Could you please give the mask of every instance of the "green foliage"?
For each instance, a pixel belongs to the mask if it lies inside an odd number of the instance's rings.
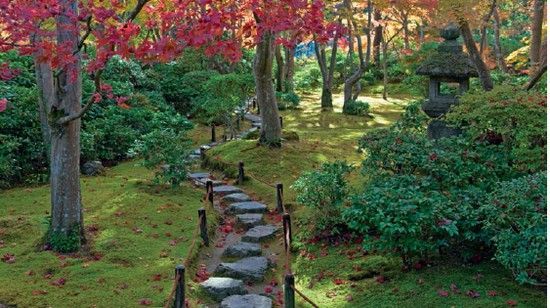
[[[314,208],[313,214],[313,218],[316,222],[315,226],[319,232],[327,230],[337,232],[339,227],[343,222],[341,218],[341,212],[343,207],[343,203],[348,193],[348,186],[344,177],[354,169],[345,162],[339,161],[332,163],[324,163],[319,170],[306,172],[301,175],[291,187],[297,192],[297,202],[306,206]]]
[[[296,71],[296,73],[294,77],[297,90],[312,90],[320,87],[322,83],[322,79],[321,72],[318,67],[317,63],[312,61],[313,62],[308,62],[306,66]]]
[[[235,109],[245,103],[246,98],[252,95],[254,91],[254,81],[252,75],[248,74],[241,74],[231,73],[229,74],[218,74],[213,76],[203,85],[203,92],[199,94],[193,110],[193,113],[203,121],[207,123],[223,123],[231,127]]]
[[[12,179],[17,177],[20,172],[16,155],[16,151],[21,145],[16,138],[9,136],[0,134],[0,188],[6,188],[10,187],[10,183]]]
[[[344,105],[343,113],[350,115],[364,116],[368,116],[369,114],[370,108],[370,104],[367,102],[365,102],[357,100]]]
[[[294,109],[298,107],[300,103],[300,97],[294,92],[276,92],[277,101],[278,109],[281,110]]]
[[[545,169],[546,159],[546,96],[535,92],[527,92],[511,86],[497,86],[491,92],[481,91],[474,91],[461,96],[461,104],[457,105],[447,116],[447,120],[464,129],[471,140],[484,140],[491,143],[501,143],[513,154],[513,166],[520,171],[535,171]]]
[[[80,226],[76,226],[68,232],[55,231],[50,228],[46,236],[47,238],[47,243],[51,249],[57,252],[64,253],[76,252],[80,249],[81,243]]]
[[[492,236],[492,240],[496,248],[495,259],[501,263],[507,268],[512,270],[517,280],[521,283],[538,283],[546,279],[546,253],[547,249],[546,238],[547,180],[546,171],[508,181],[499,183],[495,191],[489,196],[488,201],[483,208],[485,214],[484,227]]]
[[[438,252],[440,248],[449,246],[451,239],[458,235],[457,221],[453,219],[454,214],[448,198],[443,195],[429,178],[410,175],[397,176],[379,179],[367,187],[364,194],[354,197],[350,208],[346,209],[344,216],[348,222],[350,228],[365,235],[365,249],[396,253],[408,262],[409,256],[428,257]],[[372,227],[376,232],[376,236],[372,237],[368,234]]]

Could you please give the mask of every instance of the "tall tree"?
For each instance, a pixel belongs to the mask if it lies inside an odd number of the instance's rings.
[[[499,11],[498,7],[494,10],[493,14],[494,18],[494,46],[495,56],[499,69],[504,72],[508,72],[508,70],[504,57],[501,45],[500,39],[500,35],[501,25]]]
[[[530,71],[530,75],[534,76],[538,70],[541,60],[542,29],[542,27],[544,16],[545,0],[533,0],[532,17],[531,32],[531,36],[529,54],[531,64]]]

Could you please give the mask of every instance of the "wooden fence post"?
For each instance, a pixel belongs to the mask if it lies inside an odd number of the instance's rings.
[[[282,213],[284,212],[283,205],[283,184],[281,183],[277,183],[276,186],[276,197],[277,209],[278,213]]]
[[[211,129],[211,141],[212,143],[216,142],[216,128],[214,124],[212,124]]]
[[[295,301],[294,282],[294,278],[293,274],[287,274],[285,275],[284,284],[284,307],[287,308],[294,308],[295,306]]]
[[[279,116],[279,120],[281,128],[282,130],[283,126],[283,117],[281,116]]]
[[[200,157],[201,161],[204,161],[206,157],[205,154],[205,149],[202,147],[199,148],[200,153]]]
[[[240,161],[238,165],[238,177],[237,181],[238,185],[242,185],[244,182],[244,162],[242,161]]]
[[[256,103],[257,105],[256,101],[255,97],[252,101],[252,108],[253,110],[257,108],[257,107]]]
[[[283,216],[283,222],[284,240],[284,244],[285,252],[290,252],[292,241],[292,236],[291,221],[290,214],[288,213],[284,213]]]
[[[212,180],[207,180],[206,183],[206,189],[208,201],[213,205],[213,199],[214,201],[213,192],[213,184]]]
[[[209,240],[208,236],[207,223],[206,212],[204,208],[200,208],[198,211],[198,215],[200,223],[200,235],[203,241],[203,244],[208,247],[209,245]]]
[[[184,308],[185,306],[185,269],[184,265],[177,265],[175,269],[175,276],[177,280],[177,284],[175,293],[174,306],[176,308]]]

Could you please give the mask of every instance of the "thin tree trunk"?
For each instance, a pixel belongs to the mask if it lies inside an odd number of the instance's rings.
[[[493,85],[489,71],[486,66],[482,59],[476,46],[468,22],[462,17],[458,18],[458,19],[463,39],[469,54],[478,72],[482,87],[487,91],[490,91],[493,87]]]
[[[408,27],[409,21],[408,13],[404,13],[403,19],[403,23],[404,39],[404,45],[405,49],[410,49],[409,35],[409,31]]]
[[[262,125],[260,133],[260,143],[264,145],[277,147],[281,146],[281,128],[279,120],[279,115],[272,79],[272,69],[275,47],[273,34],[266,31],[262,36],[256,47],[256,54],[254,64],[254,71],[256,87],[256,93],[257,101],[262,119]]]
[[[375,28],[375,33],[373,41],[373,59],[374,63],[377,68],[380,68],[381,64],[380,66],[381,45],[383,33],[383,29],[382,25],[377,25]],[[374,13],[374,20],[379,22],[382,18],[381,13],[380,11],[376,9]]]
[[[331,48],[331,57],[329,66],[327,68],[326,59],[326,51],[324,46],[319,47],[319,44],[315,43],[315,48],[316,56],[320,70],[321,71],[323,84],[322,89],[321,104],[322,110],[333,110],[332,92],[332,88],[334,76],[334,72],[336,63],[337,47],[337,40],[336,36],[333,40]]]
[[[281,46],[277,45],[275,48],[275,57],[277,66],[276,73],[276,91],[281,92],[285,92],[285,85],[284,85],[286,73],[285,72],[285,66],[284,61],[281,50]]]
[[[481,37],[480,41],[480,45],[479,52],[481,57],[483,57],[484,50],[487,43],[487,37],[486,39],[487,33],[487,26],[493,13],[496,8],[497,1],[493,0],[490,7],[488,14],[485,15],[482,21]]]
[[[530,53],[529,51],[531,65],[530,70],[530,75],[533,76],[537,73],[541,58],[542,29],[542,27],[544,16],[544,0],[534,0],[533,7],[533,11],[531,29],[531,34]]]
[[[285,46],[285,61],[286,59],[285,67],[285,71],[284,86],[286,91],[289,92],[293,92],[294,90],[294,72],[295,58],[294,60],[295,52],[295,46],[291,47],[293,48],[286,48]]]
[[[55,237],[63,236],[67,239],[75,240],[72,236],[79,236],[80,244],[84,241],[83,222],[83,214],[81,200],[80,177],[80,117],[61,125],[53,125],[51,132],[51,156],[50,173],[52,213],[50,241]],[[81,94],[82,88],[80,54],[76,53],[77,61],[64,67],[58,75],[57,98],[50,112],[54,118],[80,113],[81,107]],[[77,0],[60,0],[60,6],[67,12],[56,18],[57,39],[59,44],[68,44],[76,51],[80,37],[71,29],[78,29],[78,21],[70,16],[77,16]]]
[[[493,13],[494,17],[494,45],[495,55],[499,69],[504,72],[508,72],[508,69],[505,62],[501,47],[500,38],[500,19],[498,9],[496,7]]]
[[[384,100],[387,100],[387,87],[388,81],[387,62],[387,44],[382,44],[382,54],[383,58],[382,62],[383,68],[383,95],[382,95]]]

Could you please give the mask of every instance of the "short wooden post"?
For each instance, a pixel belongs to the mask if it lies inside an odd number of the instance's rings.
[[[200,223],[200,235],[203,241],[203,244],[208,247],[209,246],[209,242],[207,226],[206,212],[204,208],[200,208],[198,211],[198,215]]]
[[[283,184],[281,183],[277,183],[276,186],[276,197],[277,209],[278,213],[283,213],[284,209],[283,208]]]
[[[252,101],[252,108],[253,110],[257,108],[256,101],[255,97]]]
[[[284,307],[287,308],[294,308],[295,306],[295,296],[294,287],[295,283],[294,282],[294,278],[293,274],[287,274],[285,275],[284,284]]]
[[[177,284],[175,293],[174,306],[176,308],[184,308],[185,306],[185,269],[184,265],[177,265],[175,269],[175,276],[177,280]]]
[[[216,128],[214,124],[212,124],[211,129],[211,141],[212,143],[216,142]]]
[[[200,153],[200,157],[201,161],[204,161],[206,157],[205,154],[205,148],[201,147],[199,149]]]
[[[280,127],[283,128],[283,117],[281,116],[279,116]]]
[[[213,184],[212,180],[207,180],[206,183],[206,189],[208,201],[213,205],[214,196],[213,191]]]
[[[236,122],[236,129],[239,130],[240,130],[240,121],[241,121],[240,117],[241,116],[237,117]]]
[[[289,213],[284,213],[283,216],[283,222],[284,240],[284,244],[285,252],[290,252],[292,241],[291,219]]]
[[[226,142],[227,140],[227,136],[224,132],[223,138],[223,142]]]
[[[241,185],[244,183],[244,162],[242,161],[241,160],[238,164],[238,177],[237,182],[240,186]]]

